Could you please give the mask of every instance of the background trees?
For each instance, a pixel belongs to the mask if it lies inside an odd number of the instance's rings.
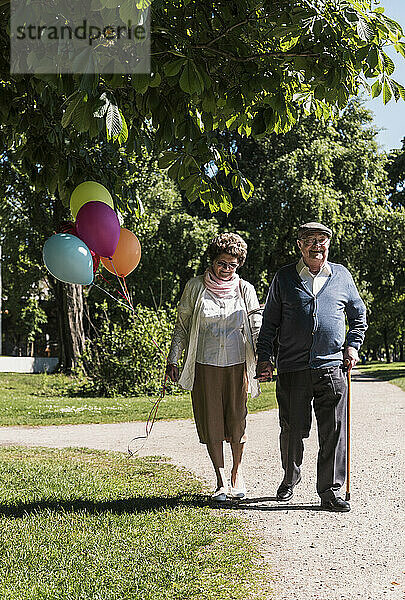
[[[381,6],[373,9],[367,1],[311,2],[304,0],[257,3],[249,0],[211,2],[155,0],[152,6],[152,75],[9,75],[8,1],[0,0],[4,20],[0,25],[0,117],[1,195],[5,200],[0,211],[6,258],[5,283],[11,310],[6,322],[11,339],[48,332],[58,338],[63,367],[69,369],[93,330],[85,313],[90,317],[103,296],[95,287],[82,298],[81,289],[61,285],[44,273],[41,256],[43,242],[69,214],[66,208],[73,188],[86,178],[102,182],[112,193],[125,225],[139,236],[144,251],[141,264],[128,281],[134,301],[148,307],[171,307],[188,278],[204,268],[203,252],[209,238],[221,229],[235,229],[247,238],[251,248],[243,274],[257,286],[262,299],[277,267],[296,256],[294,237],[297,224],[311,218],[327,221],[335,229],[331,259],[345,263],[355,274],[374,319],[369,332],[371,347],[401,348],[403,331],[403,225],[404,151],[392,153],[388,160],[377,151],[368,113],[355,101],[342,113],[350,98],[363,87],[374,95],[383,94],[384,102],[405,97],[404,88],[392,78],[394,66],[386,53],[386,45],[393,45],[401,58],[405,53],[401,27],[386,16]],[[109,14],[135,3],[99,0],[93,7]],[[117,308],[110,307],[113,317],[124,322]],[[46,296],[41,279],[47,277]]]
[[[123,184],[132,190],[132,198],[120,198],[120,214],[124,225],[136,233],[142,244],[141,264],[127,279],[134,304],[169,311],[161,323],[166,321],[188,278],[204,270],[206,263],[204,253],[207,243],[220,230],[236,230],[247,239],[249,246],[248,260],[240,273],[255,285],[263,302],[273,275],[280,266],[298,257],[295,240],[296,228],[301,222],[316,219],[330,224],[334,232],[330,255],[332,261],[343,263],[351,270],[368,307],[370,325],[364,349],[376,357],[383,348],[387,359],[403,357],[405,284],[404,269],[405,212],[393,190],[392,157],[378,152],[370,114],[359,102],[353,102],[335,123],[321,123],[311,116],[304,117],[293,131],[255,141],[236,136],[229,140],[241,166],[256,187],[248,203],[234,190],[232,198],[234,209],[229,215],[218,213],[210,217],[208,210],[197,203],[189,204],[165,172],[160,171],[154,157],[131,158],[129,168],[122,167]],[[15,189],[8,194],[15,204],[7,241],[9,258],[5,274],[5,285],[11,301],[23,303],[13,314],[18,314],[19,322],[10,322],[9,330],[21,335],[27,335],[30,321],[20,310],[41,286],[38,282],[48,276],[42,265],[41,248],[53,225],[48,198],[34,193],[14,181]],[[96,330],[115,348],[116,327],[126,328],[129,323],[128,315],[95,287],[84,294],[84,330],[87,337],[94,338]],[[49,319],[45,330],[56,336],[55,302],[48,301],[39,303]],[[97,285],[114,293],[115,277],[103,271]],[[41,211],[41,219],[32,217],[32,210]],[[101,309],[99,305],[107,299],[108,309]],[[132,322],[131,326],[139,329],[140,323]],[[150,345],[144,331],[144,344]],[[107,319],[111,325],[110,329],[104,326]],[[51,298],[57,292],[50,287]]]

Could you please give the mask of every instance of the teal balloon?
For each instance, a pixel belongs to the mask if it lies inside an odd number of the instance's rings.
[[[62,233],[53,235],[45,242],[43,250],[43,258],[45,265],[50,273],[59,280],[66,283],[87,285],[92,283],[94,275],[93,272],[93,263],[90,251],[86,244],[75,235]]]

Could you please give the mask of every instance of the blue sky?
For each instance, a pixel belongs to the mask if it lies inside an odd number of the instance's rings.
[[[379,128],[385,128],[385,131],[381,131],[378,135],[377,140],[382,150],[388,151],[394,148],[402,148],[401,140],[405,135],[405,101],[400,99],[396,104],[394,99],[384,106],[382,96],[366,102],[366,106],[374,113],[374,119],[375,125]],[[385,9],[385,13],[402,25],[405,34],[405,0],[382,0],[381,4]],[[393,49],[387,52],[393,59],[396,65],[396,69],[393,75],[394,79],[405,86],[405,59]]]

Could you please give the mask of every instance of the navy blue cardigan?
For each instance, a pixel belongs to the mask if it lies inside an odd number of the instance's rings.
[[[258,337],[257,348],[259,361],[273,360],[273,345],[276,339],[278,350],[276,364],[279,372],[288,372],[314,368],[327,367],[341,364],[343,359],[343,349],[345,345],[359,349],[364,339],[366,328],[366,308],[360,297],[350,273],[343,265],[328,262],[331,268],[331,275],[316,296],[309,289],[301,279],[296,270],[297,263],[290,264],[280,269],[276,274],[270,287],[263,315],[263,323]],[[345,314],[348,322],[348,330],[346,335]]]

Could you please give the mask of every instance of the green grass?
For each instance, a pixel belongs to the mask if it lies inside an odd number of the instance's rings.
[[[77,395],[78,386],[74,379],[61,375],[0,373],[0,425],[49,425],[91,423],[107,423],[146,420],[156,398],[148,397],[122,397],[110,398],[84,397]],[[160,404],[157,417],[158,420],[192,418],[190,393],[167,395]],[[249,401],[249,411],[254,412],[275,408],[275,384],[264,384],[261,397]]]
[[[226,511],[215,510],[203,494],[202,484],[184,470],[178,469],[155,457],[131,460],[118,453],[71,449],[61,450],[13,448],[0,448],[0,599],[5,600],[228,600],[269,598],[269,575],[259,561],[257,546],[248,536],[240,519]]]
[[[405,392],[405,362],[385,363],[377,362],[373,362],[365,365],[359,365],[356,367],[361,372],[371,377],[375,377],[383,381],[387,381],[399,387]]]

